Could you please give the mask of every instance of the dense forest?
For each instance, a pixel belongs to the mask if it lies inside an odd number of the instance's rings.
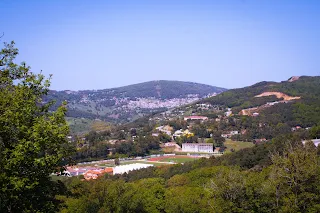
[[[128,174],[115,176],[106,176],[96,181],[84,182],[77,178],[66,179],[67,190],[65,195],[58,198],[63,202],[61,212],[198,212],[318,212],[320,208],[319,204],[320,198],[319,184],[320,166],[320,151],[311,142],[303,146],[298,135],[280,136],[269,143],[256,146],[250,149],[217,158],[203,159],[193,162],[171,166],[163,166],[155,168],[149,168],[132,172]]]

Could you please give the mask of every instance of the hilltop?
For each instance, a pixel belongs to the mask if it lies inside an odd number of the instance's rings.
[[[48,95],[43,101],[47,102],[51,100],[56,100],[55,106],[59,106],[65,99],[68,104],[68,111],[67,116],[73,118],[77,118],[98,119],[111,122],[120,123],[131,121],[155,112],[163,111],[168,109],[197,101],[202,98],[213,96],[226,90],[226,89],[208,85],[190,82],[160,80],[158,81],[152,81],[115,88],[99,90],[94,90],[72,91],[68,90],[62,91],[57,91],[51,90]]]

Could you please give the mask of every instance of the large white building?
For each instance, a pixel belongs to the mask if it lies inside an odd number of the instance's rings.
[[[209,143],[183,143],[182,146],[182,152],[197,152],[208,153],[212,153],[214,152],[213,148],[213,144]]]
[[[122,165],[114,167],[113,171],[113,175],[118,174],[122,174],[130,172],[128,171],[138,170],[144,168],[152,167],[154,165],[150,164],[146,164],[137,163],[133,164]]]

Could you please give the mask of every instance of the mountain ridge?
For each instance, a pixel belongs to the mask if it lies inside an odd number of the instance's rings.
[[[188,81],[168,80],[151,80],[153,81],[148,81],[121,86],[109,88],[101,89],[95,89],[75,90],[68,89],[64,90],[51,90],[49,91],[58,92],[64,92],[72,94],[72,93],[76,93],[95,92],[103,92],[117,90],[126,90],[137,87],[143,87],[146,85],[150,84],[169,83],[181,83],[191,85],[197,85],[209,88],[215,88],[218,92],[222,92],[228,90],[227,88],[220,87],[214,86],[207,84],[194,82]]]
[[[49,91],[48,96],[44,98],[44,102],[47,102],[51,100],[56,100],[55,107],[59,106],[65,99],[68,103],[68,109],[67,116],[77,118],[99,119],[118,123],[119,122],[127,122],[152,113],[174,107],[194,102],[202,98],[212,96],[227,90],[223,88],[193,82],[158,80],[156,81],[150,81],[114,88],[98,90],[78,90],[80,91],[64,90],[60,91],[54,90]]]

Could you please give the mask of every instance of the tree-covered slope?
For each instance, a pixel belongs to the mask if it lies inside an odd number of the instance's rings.
[[[238,89],[229,90],[214,97],[212,97],[202,100],[203,103],[210,103],[214,105],[219,105],[231,108],[234,114],[238,114],[241,110],[261,106],[269,102],[283,101],[283,98],[278,98],[274,95],[261,97],[254,97],[266,92],[275,92],[282,93],[285,95],[293,97],[298,97],[299,99],[292,100],[285,103],[279,103],[275,104],[270,107],[264,107],[259,110],[261,120],[268,121],[275,124],[280,123],[288,123],[290,126],[295,125],[300,125],[305,127],[317,124],[320,120],[320,76],[313,77],[303,76],[294,81],[272,82],[261,82],[251,86]]]
[[[129,172],[129,174],[111,176],[107,175],[95,181],[82,181],[76,177],[66,180],[68,195],[60,197],[64,204],[60,212],[173,212],[271,212],[319,212],[320,191],[318,186],[320,181],[320,166],[319,147],[317,148],[310,141],[303,147],[300,137],[291,136],[278,138],[271,143],[260,145],[244,150],[240,153],[234,153],[217,158],[203,159],[188,163],[155,167]]]

